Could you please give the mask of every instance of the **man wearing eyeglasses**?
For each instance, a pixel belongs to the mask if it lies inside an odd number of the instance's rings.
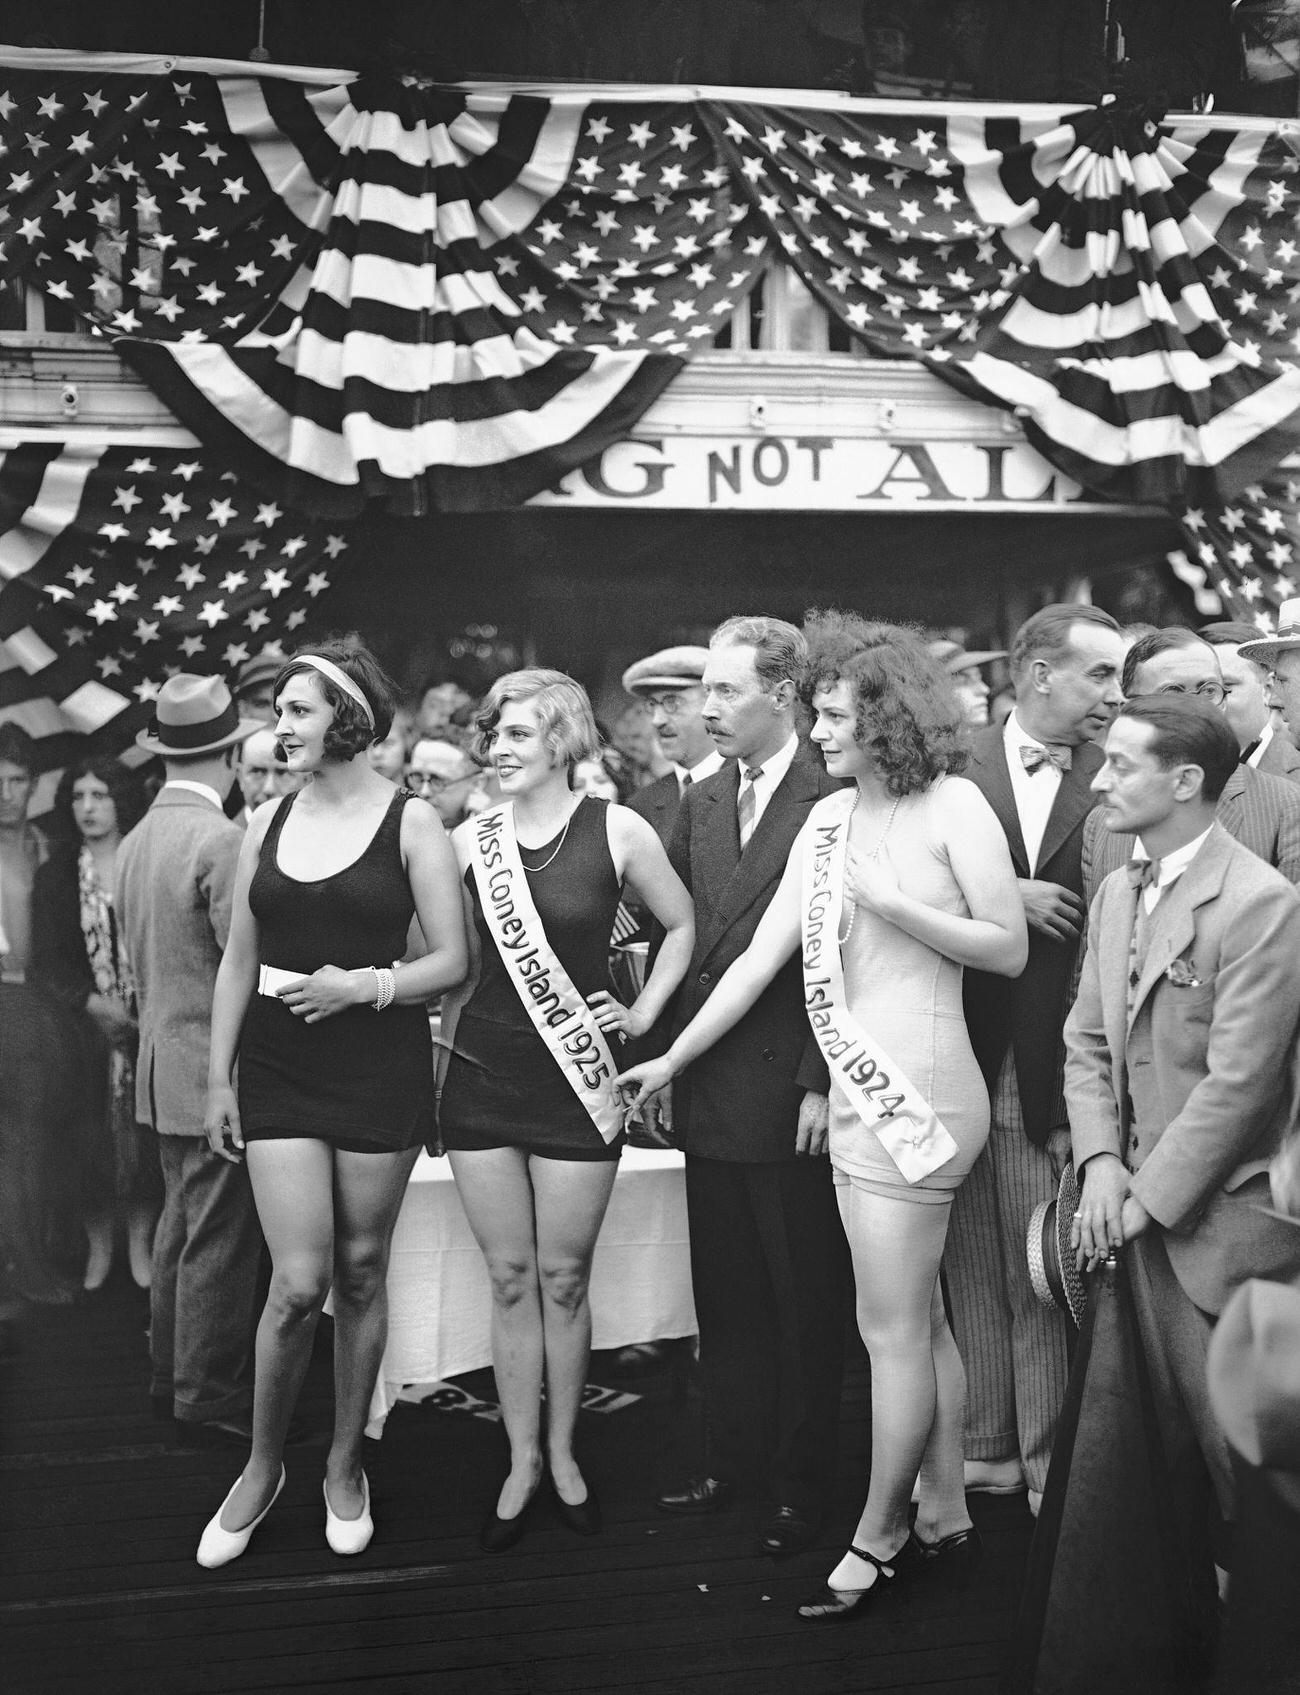
[[[687,788],[720,770],[724,762],[709,734],[701,714],[705,695],[702,680],[709,650],[703,647],[683,645],[669,648],[637,661],[623,673],[623,689],[646,704],[660,748],[674,768],[666,776],[634,795],[629,805],[650,823],[666,847],[670,841],[682,796]]]
[[[1232,836],[1296,885],[1300,882],[1300,786],[1240,763],[1227,781],[1216,807],[1216,819]],[[1226,695],[1216,648],[1188,629],[1172,626],[1143,636],[1128,650],[1120,683],[1126,698],[1159,694],[1195,695],[1224,710]],[[1133,836],[1112,833],[1103,826],[1100,813],[1094,810],[1085,826],[1083,844],[1084,891],[1089,907],[1104,878],[1132,857]]]
[[[479,768],[467,752],[451,743],[436,738],[421,738],[411,748],[404,774],[404,786],[434,807],[448,832],[452,830],[467,816],[465,803],[475,782],[481,775]]]
[[[1252,655],[1260,638],[1258,628],[1243,622],[1219,622],[1202,626],[1198,634],[1215,647],[1226,692],[1225,710],[1230,726],[1238,737],[1242,763],[1268,774],[1300,782],[1300,754],[1285,727],[1275,728],[1270,698],[1277,686],[1270,687],[1270,666]]]

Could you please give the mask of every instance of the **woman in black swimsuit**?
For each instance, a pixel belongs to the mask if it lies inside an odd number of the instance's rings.
[[[290,773],[309,778],[302,790],[260,806],[250,822],[238,869],[229,936],[214,995],[206,1134],[215,1153],[246,1160],[274,1271],[257,1336],[252,1450],[246,1467],[203,1534],[197,1558],[208,1567],[239,1557],[284,1484],[282,1450],[325,1296],[333,1288],[335,1328],[335,1425],[324,1481],[327,1544],[338,1554],[360,1554],[373,1532],[368,1483],[362,1468],[362,1435],[386,1339],[385,1277],[392,1230],[419,1146],[434,1137],[432,1055],[426,1001],[464,978],[468,948],[454,854],[436,813],[372,769],[366,749],[390,729],[394,689],[368,651],[338,641],[292,657],[276,678],[277,735]],[[399,967],[413,913],[425,938],[426,954]]]
[[[461,825],[453,835],[474,933],[477,978],[457,1022],[441,1101],[440,1128],[467,1217],[486,1259],[493,1292],[493,1366],[511,1453],[511,1469],[481,1532],[485,1550],[504,1550],[520,1535],[525,1510],[548,1471],[562,1519],[583,1534],[599,1528],[597,1504],[574,1459],[573,1437],[590,1348],[591,1322],[587,1291],[592,1255],[616,1174],[624,1116],[610,1076],[607,1102],[580,1099],[570,1055],[593,1050],[551,991],[564,975],[580,1010],[585,1002],[605,1037],[639,1036],[655,1021],[688,965],[694,932],[691,900],[650,825],[623,806],[573,793],[572,769],[597,751],[597,733],[586,694],[573,679],[554,671],[525,669],[495,683],[479,718],[482,751],[496,771],[503,802]],[[666,931],[653,971],[632,1007],[624,1007],[608,990],[608,951],[621,886],[626,880]],[[484,912],[483,886],[497,912],[504,950]],[[537,922],[520,918],[524,880]],[[545,1039],[524,1003],[546,1010]],[[511,972],[502,954],[510,950],[529,961]],[[517,857],[513,873],[500,847],[506,836]],[[599,1057],[585,1071],[599,1080]]]

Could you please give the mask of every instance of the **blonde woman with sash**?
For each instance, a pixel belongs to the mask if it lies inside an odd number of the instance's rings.
[[[503,799],[460,825],[452,838],[463,875],[472,939],[472,985],[444,1010],[443,1039],[450,1054],[440,1098],[440,1129],[467,1217],[485,1258],[491,1282],[493,1363],[510,1450],[510,1471],[483,1525],[480,1543],[490,1553],[510,1547],[523,1531],[526,1510],[548,1474],[560,1518],[583,1535],[600,1529],[598,1505],[573,1456],[573,1437],[590,1352],[590,1263],[615,1176],[625,1121],[609,1039],[640,1036],[652,1025],[685,972],[694,942],[692,905],[654,830],[629,808],[573,792],[573,768],[598,752],[598,735],[585,691],[562,672],[532,669],[509,674],[493,685],[479,717],[480,751],[491,763]],[[624,881],[666,930],[654,968],[633,1005],[625,1008],[608,990],[608,946]]]
[[[851,1544],[820,1594],[798,1610],[807,1623],[861,1617],[878,1586],[926,1563],[960,1574],[980,1552],[963,1489],[964,1371],[944,1313],[939,1275],[952,1197],[989,1135],[989,1099],[965,1029],[960,993],[963,966],[1017,976],[1027,958],[1027,931],[1005,838],[982,794],[964,778],[959,711],[948,681],[911,631],[827,613],[810,622],[808,691],[816,720],[810,737],[823,751],[827,772],[852,786],[817,803],[795,846],[784,879],[753,940],[664,1058],[632,1069],[619,1082],[642,1100],[700,1055],[742,1016],[783,964],[802,947],[806,1009],[831,1071],[829,1150],[854,1266],[859,1327],[872,1363],[871,1473],[868,1496]],[[920,1500],[914,1536],[908,1529],[909,1501],[919,1474]]]

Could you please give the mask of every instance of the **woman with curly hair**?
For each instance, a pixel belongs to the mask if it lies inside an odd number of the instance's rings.
[[[592,1338],[588,1285],[594,1247],[612,1190],[625,1125],[608,1038],[641,1036],[655,1020],[685,972],[693,947],[693,909],[652,826],[625,806],[574,792],[573,770],[597,753],[597,732],[586,693],[574,679],[556,671],[525,668],[495,682],[479,715],[480,756],[491,762],[503,799],[460,825],[452,837],[463,876],[475,958],[471,985],[454,1008],[444,1007],[442,1036],[452,1045],[440,1102],[440,1129],[467,1218],[484,1256],[492,1286],[492,1354],[511,1467],[484,1520],[479,1542],[486,1552],[503,1552],[523,1534],[527,1509],[548,1477],[560,1519],[581,1535],[601,1527],[596,1497],[574,1457],[573,1442]],[[637,997],[627,1006],[609,991],[607,955],[622,883],[641,898],[666,932],[655,965]]]
[[[32,907],[32,959],[27,980],[62,1004],[73,1015],[69,1034],[79,1047],[63,1059],[86,1086],[85,1143],[76,1150],[80,1220],[89,1246],[82,1284],[88,1294],[102,1288],[111,1270],[119,1217],[124,1214],[132,1279],[141,1290],[149,1287],[153,1236],[162,1202],[162,1184],[155,1132],[136,1122],[134,1076],[138,1039],[134,981],[114,913],[112,893],[118,846],[144,813],[144,796],[139,780],[113,757],[91,755],[65,770],[55,798],[54,815],[65,841],[35,873]]]
[[[197,1562],[211,1568],[239,1557],[284,1485],[283,1448],[325,1297],[333,1287],[336,1414],[323,1485],[326,1542],[337,1555],[359,1555],[373,1534],[369,1484],[362,1466],[362,1438],[388,1328],[385,1281],[392,1231],[418,1149],[434,1139],[432,1043],[425,1003],[464,977],[467,949],[454,855],[437,813],[373,768],[367,751],[388,734],[396,707],[393,686],[368,650],[348,639],[322,644],[289,658],[274,679],[276,731],[288,772],[305,786],[257,808],[250,822],[236,873],[229,935],[214,989],[205,1133],[214,1154],[245,1160],[272,1263],[271,1288],[257,1329],[251,1451],[245,1469],[201,1536]],[[418,919],[426,952],[400,966],[413,916]]]
[[[872,1361],[871,1484],[852,1544],[831,1573],[825,1590],[798,1610],[808,1623],[860,1617],[878,1586],[927,1562],[961,1573],[979,1555],[963,1489],[964,1370],[945,1317],[939,1275],[952,1197],[988,1138],[988,1095],[966,1033],[960,992],[963,966],[1017,976],[1028,954],[1025,921],[1005,838],[986,800],[965,778],[960,713],[947,679],[913,631],[834,612],[810,616],[807,689],[815,719],[810,738],[822,750],[828,773],[850,786],[816,805],[795,847],[782,883],[747,952],[733,963],[710,999],[662,1060],[634,1068],[621,1080],[646,1098],[701,1053],[740,1017],[789,957],[801,948],[808,1016],[831,1071],[829,1150],[854,1267],[859,1327]],[[914,1535],[908,1531],[909,1498],[920,1475],[920,1502]]]

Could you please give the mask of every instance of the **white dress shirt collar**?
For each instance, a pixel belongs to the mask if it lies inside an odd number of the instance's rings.
[[[1250,768],[1258,769],[1260,761],[1269,746],[1274,734],[1274,727],[1270,718],[1266,724],[1249,757],[1245,762]]]
[[[1185,872],[1209,836],[1212,825],[1194,839],[1160,858],[1158,871],[1154,881],[1142,890],[1145,908],[1149,912],[1153,909],[1161,894]],[[1133,858],[1137,861],[1150,860],[1151,856],[1138,837],[1134,843]]]
[[[224,801],[218,792],[209,785],[197,781],[185,779],[168,779],[163,785],[163,790],[180,790],[195,793],[209,800],[220,811],[224,813]]]
[[[761,767],[741,761],[741,781],[745,781],[745,771],[758,769],[761,773],[754,782],[755,813],[754,828],[757,829],[769,801],[787,774],[798,750],[798,735],[792,734],[786,743],[764,762]]]
[[[679,789],[682,787],[684,779],[689,776],[692,784],[697,783],[719,771],[725,762],[722,755],[715,748],[695,765],[689,768],[674,764],[673,770],[677,778]]]
[[[1004,725],[1004,746],[1011,784],[1031,875],[1036,871],[1038,859],[1050,814],[1062,779],[1062,773],[1053,763],[1045,762],[1032,772],[1026,770],[1019,750],[1026,745],[1045,749],[1046,745],[1023,729],[1013,708]]]

